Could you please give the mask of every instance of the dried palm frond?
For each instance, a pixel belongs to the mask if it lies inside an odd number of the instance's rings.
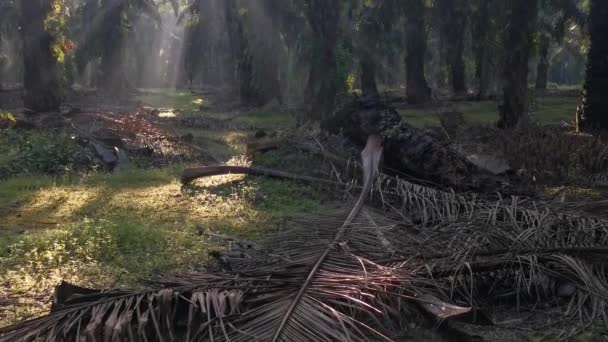
[[[71,297],[58,309],[47,316],[0,329],[0,341],[31,340],[42,337],[47,340],[59,340],[114,341],[126,338],[141,340],[219,340],[242,341],[259,340],[288,341],[326,340],[349,341],[368,341],[371,335],[386,340],[386,317],[402,318],[401,313],[405,308],[413,312],[419,308],[444,318],[469,312],[470,308],[448,305],[426,290],[428,281],[423,278],[418,279],[402,269],[386,267],[374,263],[371,259],[384,255],[379,248],[367,248],[376,245],[381,228],[370,209],[365,208],[364,201],[371,188],[382,148],[372,139],[375,143],[363,152],[367,169],[364,190],[350,210],[340,209],[330,216],[309,218],[294,223],[291,229],[269,238],[266,245],[272,248],[272,255],[268,251],[235,265],[234,271],[225,273],[198,273],[160,278],[155,289],[144,291],[119,291],[97,292]]]
[[[572,301],[568,312],[587,322],[606,317],[608,293],[608,280],[605,274],[608,263],[608,220],[588,215],[581,207],[555,205],[514,197],[492,201],[485,199],[427,188],[404,181],[387,178],[378,182],[382,202],[406,222],[411,222],[399,230],[399,234],[407,233],[412,241],[402,246],[395,246],[402,256],[376,262],[394,267],[418,268],[418,276],[426,275],[445,288],[449,288],[452,300],[460,300],[471,305],[488,300],[502,292],[509,292],[516,296],[526,296],[538,300],[555,297],[562,283],[577,288],[568,294]],[[595,207],[604,205],[598,202]]]

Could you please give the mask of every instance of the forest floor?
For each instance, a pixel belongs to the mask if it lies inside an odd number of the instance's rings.
[[[158,167],[148,167],[135,161],[130,169],[110,174],[102,171],[66,172],[62,177],[20,173],[0,181],[0,327],[48,312],[54,287],[62,280],[84,286],[103,288],[114,286],[144,286],[145,280],[157,274],[170,271],[185,271],[203,267],[209,260],[208,251],[224,248],[206,237],[209,231],[253,240],[262,233],[297,215],[319,211],[329,196],[317,187],[294,182],[233,175],[212,177],[199,180],[191,187],[183,187],[178,178],[184,167],[206,163],[211,159],[216,162],[274,167],[280,169],[288,164],[297,170],[311,167],[302,155],[286,155],[284,151],[273,151],[250,158],[246,154],[246,145],[262,132],[267,136],[295,126],[295,120],[281,109],[247,110],[216,107],[204,95],[184,90],[173,91],[160,90],[143,94],[137,99],[144,104],[159,109],[154,112],[159,118],[158,128],[204,150],[206,158],[167,163]],[[536,98],[532,117],[544,125],[571,121],[579,101],[578,96],[564,96],[558,93]],[[494,101],[450,103],[450,107],[463,113],[468,125],[493,123],[497,118],[497,105]],[[419,127],[438,126],[437,108],[414,108],[398,107],[407,122]],[[0,162],[18,163],[11,135],[0,130]],[[43,144],[53,142],[54,135],[33,130],[26,139]]]

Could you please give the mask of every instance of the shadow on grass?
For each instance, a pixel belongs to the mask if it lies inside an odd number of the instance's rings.
[[[13,298],[15,302],[5,307],[0,306],[0,326],[43,312],[48,309],[53,288],[63,279],[83,286],[106,287],[121,285],[138,286],[142,280],[156,274],[169,271],[185,271],[205,264],[210,246],[200,237],[197,227],[203,227],[219,233],[254,239],[269,228],[274,229],[279,221],[296,214],[314,211],[319,208],[317,189],[291,182],[270,180],[233,175],[211,177],[196,181],[193,186],[184,189],[178,180],[179,169],[160,170],[134,170],[113,175],[96,175],[58,179],[49,177],[16,178],[0,184],[0,220],[0,298]],[[55,220],[53,224],[41,225],[32,221]]]

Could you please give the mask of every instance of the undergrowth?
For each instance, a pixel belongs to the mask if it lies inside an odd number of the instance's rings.
[[[94,170],[100,167],[100,163],[90,150],[81,146],[66,132],[58,130],[46,131],[41,131],[6,129],[0,129],[0,179],[5,179],[13,176],[31,174],[62,174]]]

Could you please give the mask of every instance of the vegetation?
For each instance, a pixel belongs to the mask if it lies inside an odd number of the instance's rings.
[[[608,244],[606,204],[608,180],[607,105],[608,6],[604,0],[75,0],[0,0],[0,342],[20,340],[200,340],[204,341],[423,340],[461,336],[463,340],[595,340],[606,333]]]

